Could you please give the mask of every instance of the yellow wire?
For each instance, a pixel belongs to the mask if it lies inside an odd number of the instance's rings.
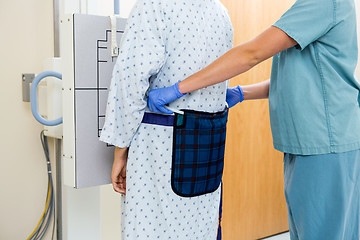
[[[26,240],[29,240],[30,238],[34,233],[38,227],[44,217],[46,210],[48,206],[50,195],[50,187],[51,189],[50,179],[48,185],[49,183],[49,186],[48,191],[46,204],[43,214],[38,223],[35,229],[34,230]]]

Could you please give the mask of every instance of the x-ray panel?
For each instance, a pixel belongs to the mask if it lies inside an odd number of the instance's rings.
[[[99,141],[101,130],[104,123],[107,97],[112,74],[112,70],[117,58],[111,56],[111,26],[109,17],[75,14],[73,19],[74,23],[73,33],[74,35],[74,84],[75,88],[74,95],[75,115],[74,113],[75,129],[75,187],[80,188],[105,184],[110,183],[110,177],[113,158],[113,147]],[[115,31],[117,44],[119,45],[126,23],[126,19],[117,18],[116,31]]]

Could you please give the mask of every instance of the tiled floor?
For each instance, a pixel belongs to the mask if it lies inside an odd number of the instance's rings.
[[[288,232],[283,234],[282,234],[270,237],[271,238],[262,239],[265,240],[290,240],[290,236]]]

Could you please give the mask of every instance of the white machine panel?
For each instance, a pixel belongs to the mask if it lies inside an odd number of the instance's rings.
[[[113,147],[99,141],[102,126],[104,122],[107,98],[113,67],[116,61],[116,57],[111,57],[111,40],[110,17],[76,14],[69,18],[63,20],[65,26],[63,31],[64,44],[65,48],[61,51],[69,51],[73,53],[68,56],[62,54],[64,69],[64,74],[63,78],[64,84],[64,149],[64,182],[68,185],[72,185],[76,188],[81,188],[111,183],[110,177],[113,159]],[[125,19],[117,18],[117,42],[119,46],[126,22]],[[71,43],[67,38],[72,38]]]

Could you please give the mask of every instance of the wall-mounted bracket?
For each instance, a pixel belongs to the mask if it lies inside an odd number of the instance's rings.
[[[31,73],[26,73],[22,74],[22,90],[23,102],[30,102],[30,82],[31,84],[35,77],[35,74]]]

